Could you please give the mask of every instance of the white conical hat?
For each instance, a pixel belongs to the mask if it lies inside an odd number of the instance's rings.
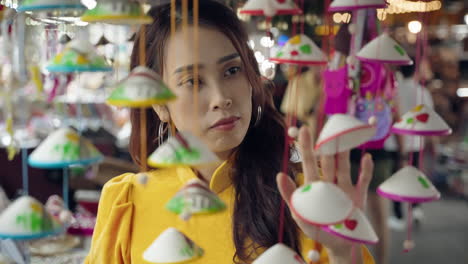
[[[248,0],[246,4],[242,8],[240,12],[241,14],[258,15],[268,16],[281,15],[293,15],[302,13],[302,10],[298,8],[292,0]]]
[[[327,155],[332,155],[352,149],[370,140],[374,135],[376,131],[376,127],[367,124],[350,115],[340,114],[336,114],[331,116],[323,128],[317,141],[315,148],[316,154]]]
[[[151,17],[146,15],[140,3],[136,2],[132,2],[125,0],[114,0],[112,1],[98,1],[96,7],[92,9],[85,12],[81,18],[82,21],[89,22],[97,22],[114,24],[125,25],[129,25],[150,24],[153,20]]]
[[[198,214],[215,213],[224,210],[226,207],[225,203],[213,192],[204,185],[201,181],[197,179],[193,179],[184,186],[175,195],[166,205],[167,209],[177,214],[187,213],[194,214]]]
[[[203,254],[203,250],[199,247],[192,241],[183,234],[176,229],[171,227],[167,229],[159,235],[149,247],[144,251],[143,256],[144,260],[153,263],[159,263],[163,264],[172,263],[179,263],[189,261],[201,257]]]
[[[54,234],[61,230],[60,226],[45,209],[41,203],[32,197],[28,196],[22,196],[14,201],[11,205],[0,214],[0,239],[32,239]]]
[[[378,242],[378,238],[372,226],[364,213],[358,208],[356,208],[350,217],[344,221],[340,223],[335,225],[331,225],[323,227],[324,230],[337,236],[353,242],[368,244],[374,244]]]
[[[86,9],[86,7],[82,4],[80,0],[23,0],[17,9],[19,12],[30,11],[46,11],[51,10],[72,9]]]
[[[440,116],[431,108],[425,105],[418,105],[408,112],[403,115],[400,121],[394,124],[392,128],[392,132],[398,134],[414,135],[429,136],[433,136],[448,135],[452,133],[452,130]]]
[[[282,63],[304,65],[324,64],[327,63],[327,58],[321,50],[310,38],[303,34],[299,34],[289,39],[287,43],[282,47],[274,57],[269,60],[278,63]]]
[[[366,8],[383,8],[387,5],[385,0],[334,0],[331,4],[328,10],[333,12],[338,11],[347,11]]]
[[[78,38],[69,42],[64,49],[53,58],[46,67],[48,71],[52,72],[63,73],[88,72],[111,71],[112,69],[107,62],[104,57],[98,55],[95,51],[94,46],[86,39],[82,38]]]
[[[72,165],[87,165],[98,162],[103,158],[102,154],[94,147],[91,142],[83,137],[81,137],[73,130],[69,128],[62,128],[49,135],[31,154],[28,161],[32,167],[45,168],[63,168]]]
[[[368,43],[357,53],[356,57],[363,61],[386,63],[404,65],[411,65],[413,62],[404,49],[394,40],[385,32]]]
[[[293,194],[291,198],[291,209],[300,219],[309,224],[314,225],[328,225],[340,223],[344,220],[351,214],[353,207],[353,203],[345,193],[334,184],[321,181],[306,184],[297,189]]]
[[[294,251],[282,243],[278,243],[271,247],[258,257],[252,264],[305,264],[304,260]]]
[[[209,150],[207,146],[196,137],[188,132],[179,132],[179,134],[170,138],[153,152],[148,159],[148,165],[155,167],[166,167],[183,165],[196,167],[216,163],[220,161],[215,154]]]
[[[377,193],[382,196],[395,201],[417,203],[432,201],[440,198],[440,194],[423,172],[412,166],[406,166],[398,171],[378,187]]]
[[[135,107],[150,107],[154,104],[164,104],[176,98],[175,96],[163,82],[157,73],[146,67],[142,66],[138,66],[132,71],[128,77],[118,83],[107,100],[109,104],[118,106]]]

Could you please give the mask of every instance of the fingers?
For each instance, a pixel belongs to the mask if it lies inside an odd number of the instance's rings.
[[[351,173],[350,152],[351,151],[344,151],[346,152],[339,153],[336,158],[338,159],[337,162],[338,168],[336,168],[337,172],[337,184],[343,188],[347,188],[352,187]]]
[[[304,175],[304,182],[307,183],[313,181],[319,180],[319,175],[317,165],[317,161],[313,152],[313,144],[309,128],[305,126],[302,126],[299,132],[299,148],[302,158],[302,163]]]
[[[289,207],[289,202],[290,198],[297,187],[295,183],[290,177],[283,173],[278,173],[276,178],[277,182],[278,188],[283,199],[288,205]]]
[[[333,155],[325,155],[320,157],[320,162],[322,171],[322,175],[323,179],[322,180],[329,182],[333,182],[334,180],[335,175],[336,171],[335,160],[335,156]]]
[[[359,176],[358,187],[359,188],[361,193],[367,193],[368,188],[373,175],[374,163],[373,165],[372,157],[369,153],[365,154],[361,161],[361,172]]]

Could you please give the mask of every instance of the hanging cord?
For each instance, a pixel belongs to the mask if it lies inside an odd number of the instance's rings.
[[[141,164],[140,164],[142,173],[148,171],[147,160],[147,115],[146,108],[142,107],[140,109],[140,156]],[[140,66],[146,66],[146,26],[142,25],[140,30],[139,49],[139,60]]]

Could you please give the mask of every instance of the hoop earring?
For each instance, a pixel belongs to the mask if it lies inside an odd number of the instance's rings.
[[[257,115],[256,120],[254,124],[254,127],[258,126],[258,125],[260,122],[262,115],[262,107],[260,106],[258,106],[257,111]]]
[[[158,130],[158,147],[162,145],[164,140],[164,124],[165,124],[164,122],[160,122]]]

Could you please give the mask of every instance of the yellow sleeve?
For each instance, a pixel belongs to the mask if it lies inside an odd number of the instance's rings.
[[[105,184],[101,196],[98,209],[98,213],[95,227],[92,239],[91,249],[84,263],[87,264],[106,264],[110,263],[117,264],[130,263],[130,244],[133,208],[133,204],[131,200],[133,176],[133,174],[125,174],[114,178]]]

